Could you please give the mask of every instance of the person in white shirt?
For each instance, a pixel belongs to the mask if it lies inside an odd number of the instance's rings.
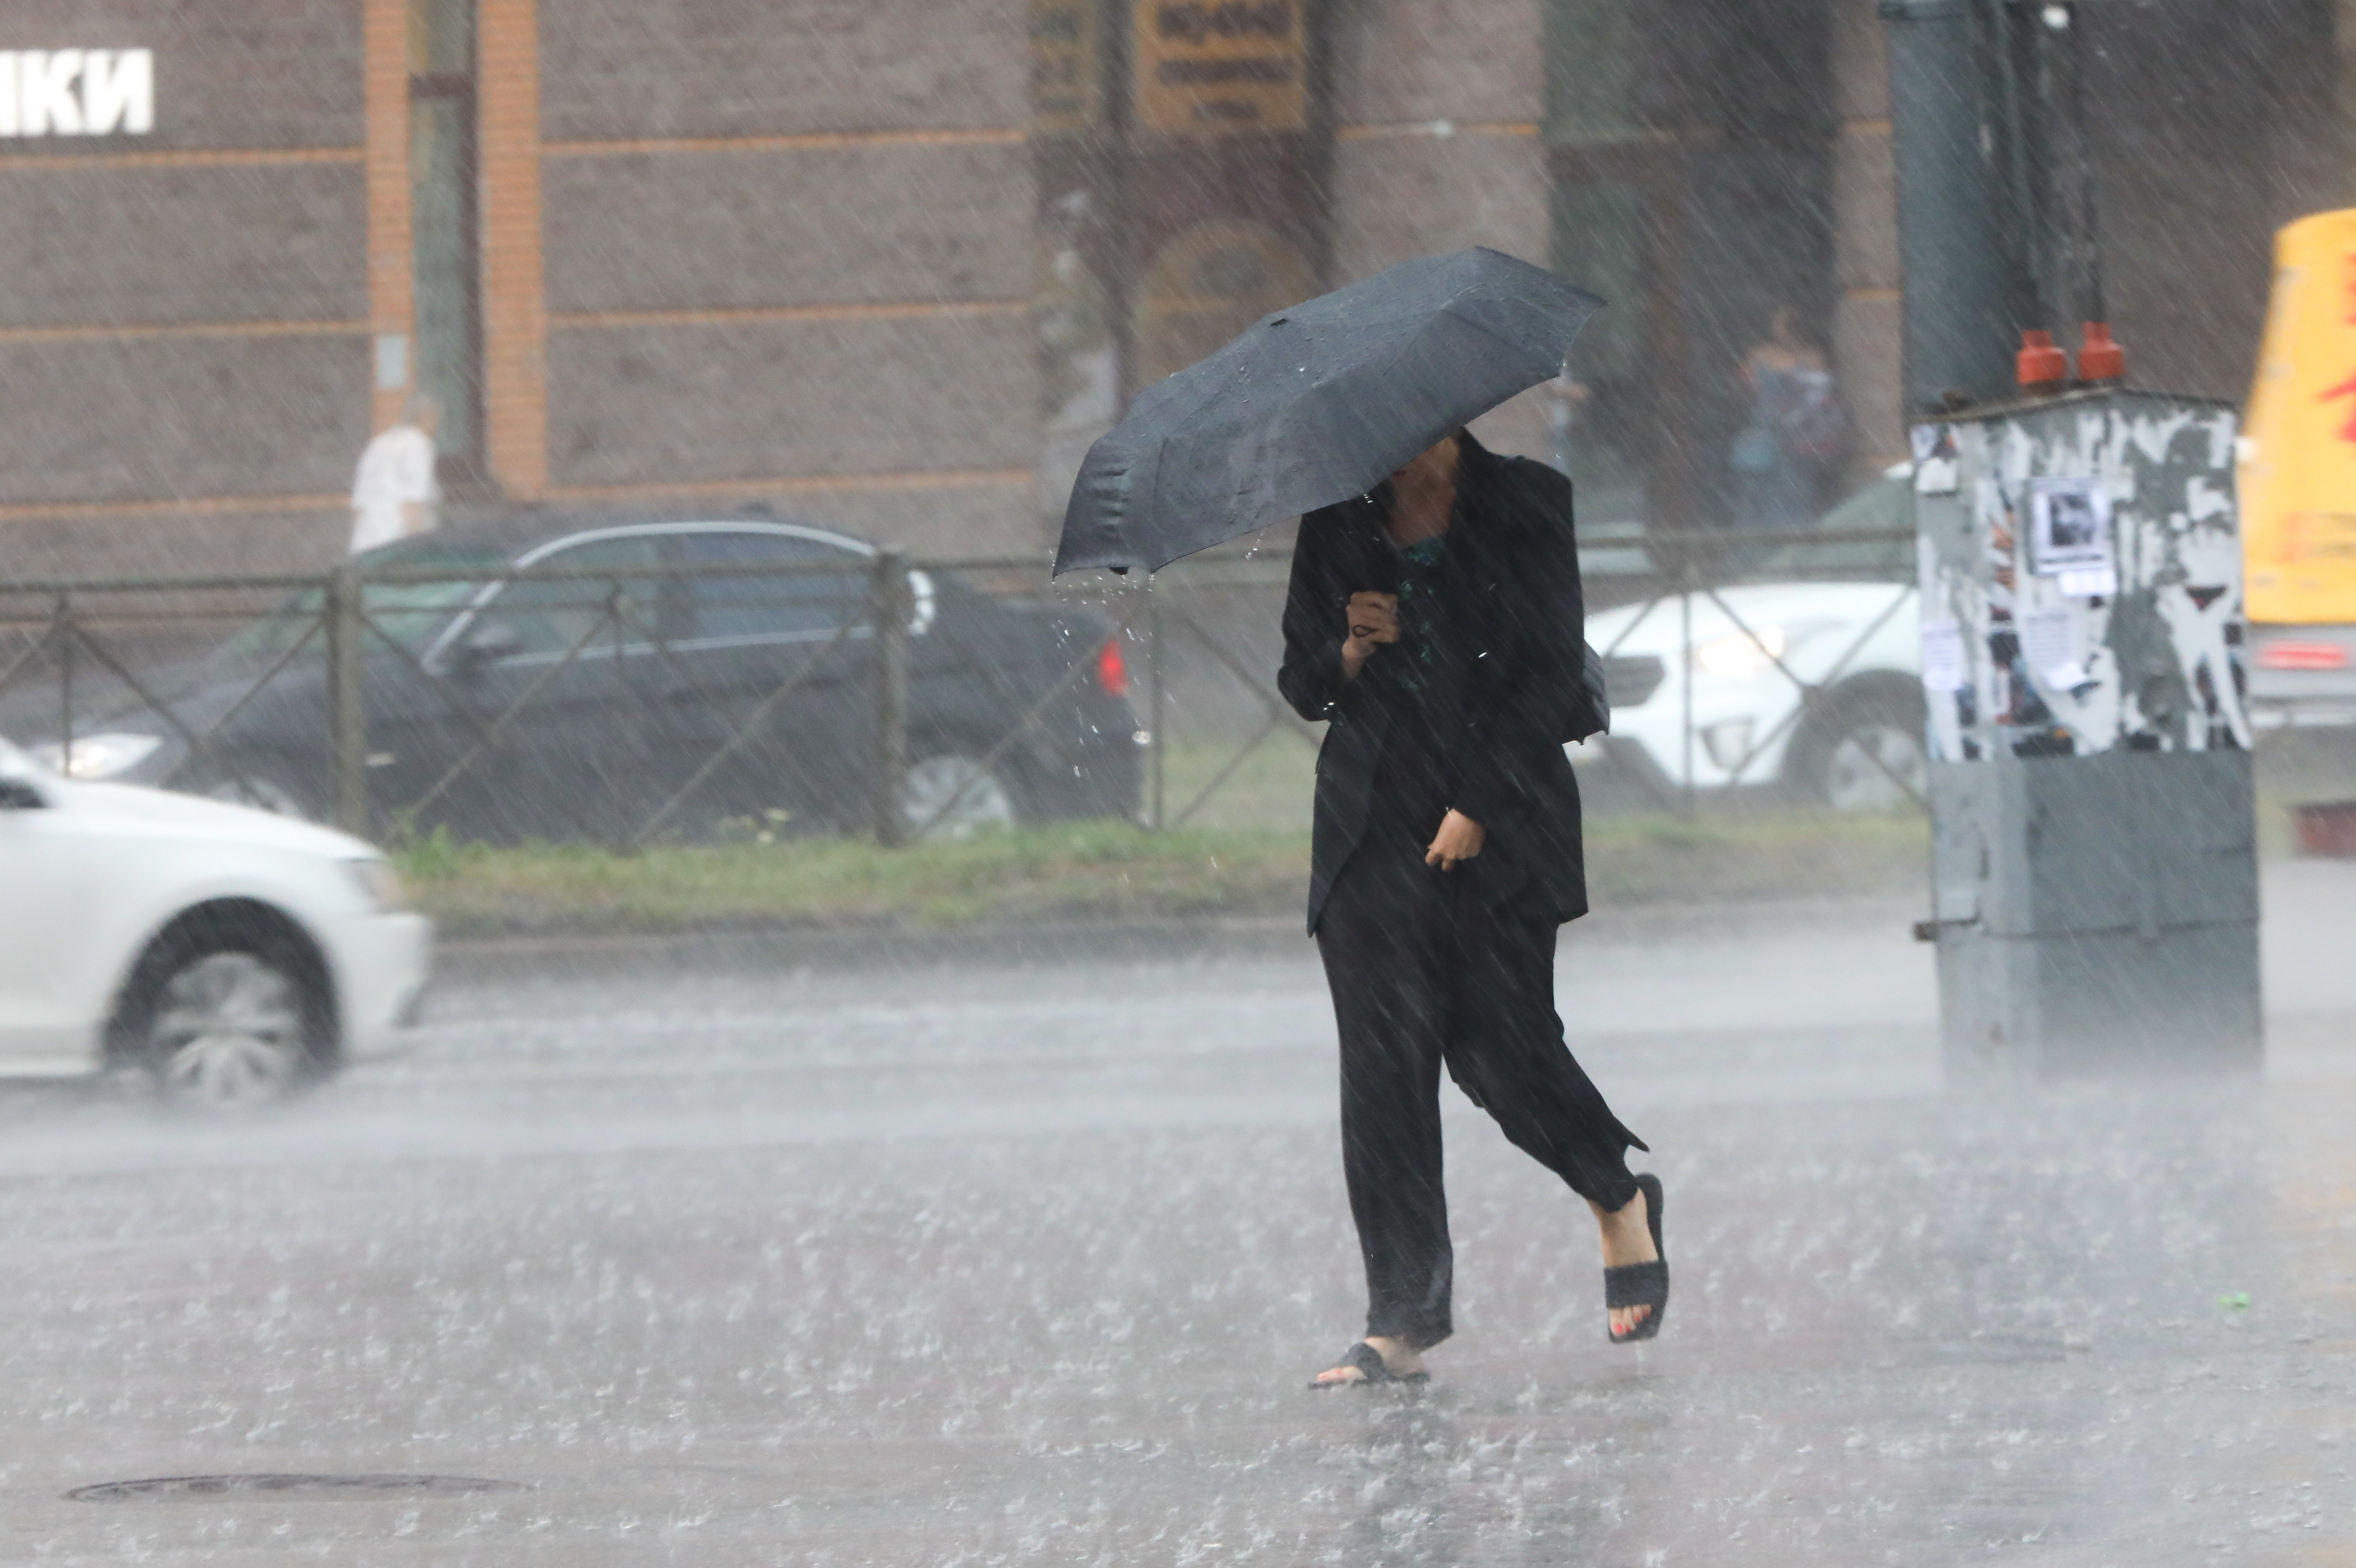
[[[399,419],[369,441],[357,468],[351,496],[353,520],[349,553],[356,555],[434,528],[441,496],[435,475],[435,433],[441,418],[438,403],[423,393],[412,393],[405,401]]]

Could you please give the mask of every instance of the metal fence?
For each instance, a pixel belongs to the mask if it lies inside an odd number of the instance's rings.
[[[1237,549],[1201,556],[1158,576],[1048,584],[1039,559],[915,560],[892,552],[798,564],[634,562],[605,567],[341,566],[322,574],[0,583],[0,731],[70,776],[133,778],[286,810],[395,841],[427,834],[589,840],[629,849],[656,841],[805,830],[862,831],[887,844],[1007,817],[1129,815],[1149,829],[1190,824],[1273,767],[1287,821],[1307,821],[1306,763],[1320,737],[1274,690],[1287,552]],[[1647,727],[1580,750],[1590,780],[1687,811],[1789,773],[1793,744],[1869,679],[1896,693],[1912,677],[1875,649],[1911,611],[1911,592],[1890,585],[1912,557],[1911,533],[1778,535],[1765,555],[1757,534],[1595,539],[1584,552],[1595,639],[1614,687],[1615,731],[1641,717]],[[1842,582],[1883,584],[1877,604],[1794,614],[1753,602],[1764,585],[1833,593]],[[1781,692],[1740,734],[1716,712],[1719,667]],[[1919,780],[1905,762],[1868,747],[1863,761],[1919,803]],[[758,791],[792,782],[793,805],[766,805]]]
[[[1924,763],[1911,529],[1854,527],[1820,532],[1644,534],[1633,528],[1583,530],[1581,554],[1591,644],[1602,660],[1613,704],[1613,732],[1572,749],[1592,810],[1744,808],[1762,802],[1923,808]],[[1301,722],[1273,688],[1287,560],[1281,550],[1258,559],[1214,554],[1181,563],[1152,582],[1141,622],[1157,672],[1149,728],[1161,742],[1150,759],[1148,821],[1176,826],[1196,818],[1267,749],[1318,744],[1323,727]],[[1175,758],[1187,763],[1183,789],[1166,788]],[[1307,821],[1306,784],[1298,791],[1300,821]]]

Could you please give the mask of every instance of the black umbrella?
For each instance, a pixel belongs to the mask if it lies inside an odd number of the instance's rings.
[[[1558,374],[1572,339],[1602,301],[1549,272],[1483,247],[1404,262],[1347,287],[1267,316],[1210,357],[1141,392],[1122,423],[1092,445],[1072,491],[1054,570],[1158,568],[1175,559],[1367,491],[1415,454],[1508,398]]]

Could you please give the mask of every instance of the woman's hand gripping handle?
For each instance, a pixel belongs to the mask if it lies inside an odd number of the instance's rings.
[[[1397,594],[1370,591],[1353,592],[1345,612],[1350,635],[1342,645],[1341,656],[1344,680],[1355,680],[1376,647],[1400,641]]]

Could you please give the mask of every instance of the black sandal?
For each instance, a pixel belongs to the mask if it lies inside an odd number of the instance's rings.
[[[1313,1391],[1386,1384],[1421,1384],[1430,1381],[1428,1371],[1419,1371],[1404,1374],[1394,1372],[1384,1360],[1379,1351],[1362,1339],[1351,1347],[1331,1370],[1353,1367],[1363,1374],[1358,1380],[1341,1379],[1329,1381],[1312,1380],[1308,1386]]]
[[[1653,1308],[1649,1314],[1624,1334],[1612,1331],[1607,1323],[1607,1338],[1617,1346],[1652,1339],[1658,1333],[1669,1297],[1669,1275],[1663,1239],[1664,1189],[1655,1175],[1644,1174],[1635,1178],[1647,1204],[1648,1228],[1658,1256],[1655,1261],[1604,1268],[1607,1309],[1644,1306]]]

